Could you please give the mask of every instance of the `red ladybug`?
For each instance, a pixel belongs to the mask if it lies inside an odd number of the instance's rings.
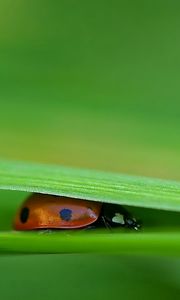
[[[118,205],[101,203],[101,202],[90,201],[66,197],[34,193],[25,201],[15,217],[14,228],[17,230],[51,229],[71,229],[87,227],[99,227],[103,226],[108,227],[116,227],[118,226],[131,228],[137,230],[140,226],[134,217],[131,216],[122,206]]]

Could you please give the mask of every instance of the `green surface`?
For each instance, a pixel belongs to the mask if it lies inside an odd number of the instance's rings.
[[[179,257],[180,249],[180,233],[169,232],[151,233],[140,233],[138,237],[138,233],[128,233],[120,230],[114,233],[105,231],[99,232],[76,232],[74,233],[65,231],[66,232],[51,232],[53,233],[40,232],[32,233],[28,232],[24,233],[20,232],[4,233],[0,233],[0,253],[28,253],[53,254],[82,253],[108,254],[139,255],[146,256],[153,255],[170,256]]]
[[[179,62],[180,44],[179,36],[180,20],[180,3],[175,0],[145,2],[141,0],[113,1],[44,1],[5,0],[0,2],[0,156],[6,159],[30,161],[88,169],[92,169],[175,180],[180,181],[180,145],[179,132],[180,120],[179,116],[180,108]],[[54,298],[95,299],[121,298],[126,299],[179,299],[179,259],[172,257],[160,257],[166,253],[166,247],[158,257],[137,257],[132,254],[128,256],[84,255],[11,255],[1,254],[0,259],[1,270],[0,276],[1,298],[6,299],[50,299]],[[145,234],[165,232],[171,240],[171,232],[179,234],[179,213],[142,208],[130,207],[133,212],[143,220]],[[13,191],[0,191],[0,220],[1,234],[11,234],[13,218],[17,209],[27,194],[23,192]]]
[[[21,162],[5,161],[0,161],[0,189],[5,189],[32,192],[38,192],[48,194],[67,196],[83,199],[122,204],[142,207],[180,211],[180,183],[171,181],[123,175],[89,170],[77,169],[73,169],[59,166],[35,164],[30,164]]]

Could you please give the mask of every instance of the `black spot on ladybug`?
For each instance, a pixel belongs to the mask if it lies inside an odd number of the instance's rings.
[[[21,210],[20,217],[20,219],[22,223],[26,223],[28,219],[29,215],[29,208],[25,207]]]
[[[61,219],[65,221],[67,221],[71,220],[72,215],[72,211],[69,209],[62,209],[59,214],[60,214]]]

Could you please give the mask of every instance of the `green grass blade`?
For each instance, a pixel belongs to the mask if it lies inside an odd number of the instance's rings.
[[[160,254],[172,256],[180,253],[179,212],[175,212],[163,210],[140,208],[132,207],[128,209],[142,222],[142,228],[140,231],[136,232],[126,229],[121,229],[110,231],[106,229],[98,230],[64,230],[54,231],[52,230],[50,234],[41,231],[25,232],[20,232],[12,231],[13,227],[13,221],[16,213],[23,200],[28,196],[26,192],[9,191],[1,190],[0,195],[0,253],[58,253],[97,253],[128,254],[143,254],[147,256],[151,254]]]
[[[0,163],[0,189],[26,191],[68,196],[78,198],[122,204],[127,205],[175,211],[180,211],[180,183],[171,181],[124,175],[118,174],[108,173],[89,170],[74,169],[58,166],[17,162],[2,160]]]
[[[180,233],[174,232],[170,233],[124,233],[120,232],[114,233],[94,233],[87,232],[70,233],[64,232],[42,233],[20,232],[0,232],[0,252],[3,253],[72,253],[93,253],[116,254],[132,254],[145,255],[154,254],[179,256],[180,250]]]

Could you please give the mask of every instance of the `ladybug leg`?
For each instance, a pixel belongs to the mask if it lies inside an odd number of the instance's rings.
[[[106,229],[112,229],[112,227],[110,223],[111,222],[107,222],[109,221],[103,216],[101,216],[102,223]]]
[[[102,215],[101,215],[98,220],[94,223],[87,226],[82,229],[83,230],[99,229],[104,228],[104,227],[108,229],[111,229],[112,227],[109,221]]]
[[[89,230],[96,229],[98,227],[95,225],[91,225],[87,226],[81,230]]]
[[[52,234],[53,232],[53,230],[51,229],[42,229],[37,231],[39,232],[37,233],[42,234]]]

